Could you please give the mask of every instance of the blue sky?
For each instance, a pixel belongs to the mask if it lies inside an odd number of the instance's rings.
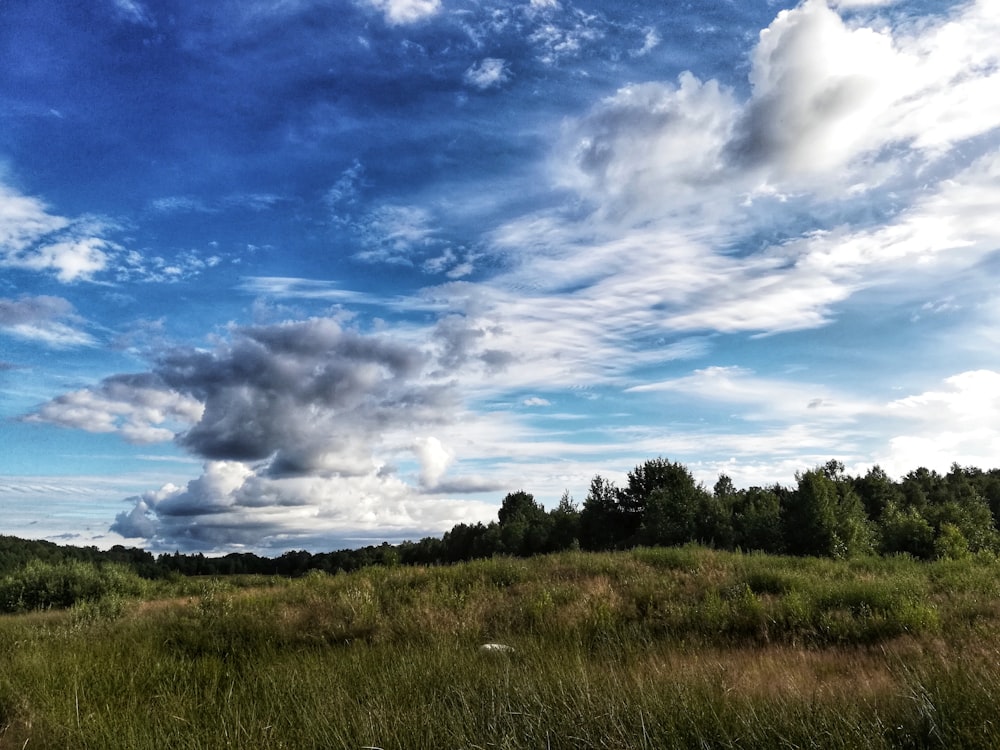
[[[13,0],[0,9],[0,500],[5,533],[74,543],[204,551],[322,549],[437,534],[457,523],[491,519],[504,493],[523,488],[551,506],[566,489],[580,501],[595,473],[620,481],[633,465],[658,455],[681,461],[709,485],[723,471],[739,486],[794,480],[794,473],[835,457],[856,473],[878,463],[895,478],[919,466],[997,466],[1000,453],[1000,152],[1000,10],[995,2],[761,1],[696,3],[545,0],[317,0],[186,2]]]

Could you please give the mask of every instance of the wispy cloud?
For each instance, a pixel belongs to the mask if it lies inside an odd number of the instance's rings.
[[[387,22],[392,25],[399,25],[410,24],[425,20],[439,12],[441,4],[439,0],[362,0],[367,4],[383,13]]]
[[[0,332],[55,348],[70,348],[82,346],[95,346],[97,342],[92,335],[84,330],[85,322],[75,311],[72,305],[64,298],[48,296],[23,296],[16,299],[0,298]]]
[[[102,235],[109,229],[105,222],[89,216],[73,220],[51,213],[46,205],[36,198],[23,195],[7,186],[0,184],[0,267],[30,270],[54,274],[60,281],[66,283],[89,280],[109,266],[111,256],[121,249]]]
[[[370,301],[375,301],[371,296],[357,291],[342,289],[336,282],[292,277],[245,277],[240,283],[239,288],[246,292],[278,298],[292,298],[326,300],[333,302],[360,304]]]
[[[468,68],[464,75],[464,81],[468,84],[481,90],[497,87],[508,81],[511,75],[505,60],[498,58],[484,58]]]
[[[113,0],[114,7],[118,15],[123,20],[135,24],[154,28],[156,24],[153,16],[145,5],[137,0]]]

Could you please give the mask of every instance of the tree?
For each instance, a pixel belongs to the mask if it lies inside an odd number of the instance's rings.
[[[856,478],[853,482],[854,489],[860,497],[867,516],[873,521],[878,522],[886,508],[891,504],[898,506],[903,502],[903,494],[899,488],[888,476],[880,466],[875,465],[862,477]]]
[[[830,556],[834,554],[837,539],[835,534],[837,493],[835,483],[821,471],[814,469],[797,476],[797,489],[790,502],[783,510],[784,535],[789,553],[800,555]]]
[[[792,500],[784,509],[784,534],[788,551],[794,554],[845,557],[871,551],[873,535],[859,497],[854,491],[851,480],[843,474],[843,464],[837,461],[830,461],[826,465],[797,476],[798,486]]]
[[[720,525],[719,516],[712,504],[712,498],[682,464],[657,459],[644,465],[642,474],[645,486],[652,488],[645,501],[645,511],[640,530],[640,539],[645,545],[676,545],[694,541],[712,542],[710,538]]]
[[[919,559],[930,559],[935,555],[934,529],[914,506],[902,508],[895,502],[890,502],[884,509],[881,515],[879,525],[879,550],[881,554],[887,555],[903,553],[909,554]]]
[[[580,514],[580,543],[583,548],[589,550],[606,550],[615,549],[623,543],[628,534],[627,524],[623,522],[624,513],[618,503],[622,493],[613,482],[605,479],[600,475],[596,475],[592,480]]]
[[[498,514],[498,522],[502,526],[519,518],[531,519],[540,514],[544,514],[542,507],[536,502],[533,495],[522,490],[508,493],[502,501]]]
[[[774,553],[782,551],[781,506],[778,495],[774,490],[752,487],[737,495],[733,502],[732,521],[735,547],[745,550],[757,550]]]
[[[544,551],[548,542],[550,520],[541,505],[536,502],[532,494],[522,491],[518,491],[509,494],[505,497],[498,512],[500,540],[500,551],[511,555],[528,556]]]
[[[579,548],[581,528],[580,520],[581,514],[568,491],[564,491],[558,505],[549,513],[550,521],[550,529],[548,545],[548,551],[560,551],[570,549]]]

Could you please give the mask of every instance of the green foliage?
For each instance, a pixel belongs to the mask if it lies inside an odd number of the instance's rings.
[[[880,518],[880,539],[879,548],[882,554],[887,555],[905,553],[920,559],[929,559],[934,556],[934,529],[917,508],[912,506],[902,509],[894,502],[889,501]]]
[[[580,514],[580,543],[583,548],[589,550],[603,550],[616,549],[624,543],[628,536],[628,530],[624,521],[625,513],[620,504],[621,492],[614,483],[597,475],[592,480]]]
[[[140,595],[146,587],[145,582],[124,566],[112,564],[99,565],[71,560],[53,563],[36,560],[28,563],[16,571],[0,579],[0,610],[7,613],[56,608],[68,608],[78,604],[98,602],[109,597],[132,597]]]
[[[777,492],[756,487],[752,487],[744,492],[737,494],[733,501],[732,510],[733,541],[736,548],[746,550],[755,550],[776,553],[781,551],[783,544],[781,522],[781,506]]]
[[[532,495],[523,491],[507,494],[498,512],[500,535],[500,546],[496,551],[519,556],[528,556],[546,551],[551,531],[552,521]]]
[[[799,475],[797,491],[793,502],[785,507],[784,526],[787,549],[793,554],[831,556],[837,549],[839,541],[836,532],[836,522],[837,489],[834,482],[819,470],[812,470]]]
[[[956,560],[969,556],[969,544],[959,527],[947,522],[942,524],[937,537],[934,541],[934,556],[940,559]]]

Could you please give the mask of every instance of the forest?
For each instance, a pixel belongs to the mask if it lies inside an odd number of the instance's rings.
[[[877,465],[858,477],[847,474],[843,463],[834,460],[797,474],[794,486],[774,485],[737,489],[729,477],[721,474],[711,490],[695,480],[686,465],[659,457],[635,466],[622,486],[596,474],[581,504],[567,493],[548,511],[525,489],[504,496],[495,522],[458,525],[439,537],[316,553],[294,549],[272,559],[248,552],[215,556],[177,552],[154,555],[146,550],[116,546],[108,550],[59,546],[51,543],[0,537],[0,575],[16,569],[28,560],[124,563],[148,580],[173,575],[218,575],[251,574],[299,576],[311,571],[348,572],[373,565],[444,564],[503,555],[521,557],[569,550],[610,551],[694,543],[720,550],[841,558],[869,555],[907,555],[919,560],[958,559],[974,553],[1000,553],[1000,470],[953,465],[946,475],[921,467],[894,481]]]

